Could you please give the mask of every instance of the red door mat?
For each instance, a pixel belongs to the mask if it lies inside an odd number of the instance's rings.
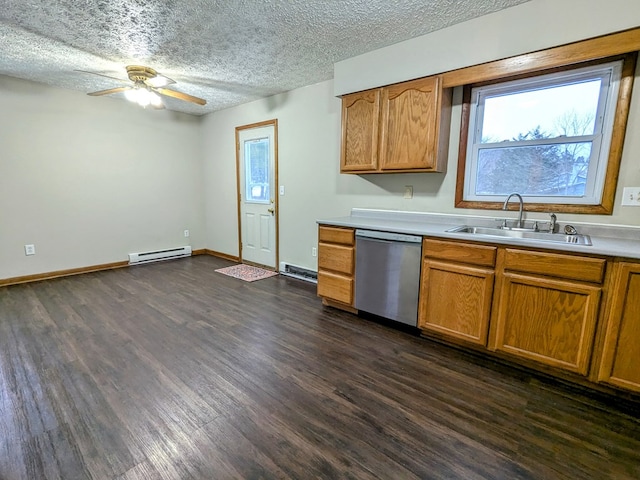
[[[228,267],[217,269],[214,271],[249,282],[251,282],[278,275],[277,272],[266,270],[261,268],[248,265],[241,264]]]

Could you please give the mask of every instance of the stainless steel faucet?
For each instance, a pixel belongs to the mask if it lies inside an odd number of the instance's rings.
[[[508,196],[503,205],[502,211],[506,211],[508,208],[508,204],[510,200],[513,196],[517,197],[519,200],[519,214],[517,226],[520,228],[523,228],[523,205],[524,205],[522,196],[517,193],[513,193]],[[505,224],[506,226],[506,222],[505,220]]]
[[[557,218],[555,214],[554,213],[550,213],[549,232],[550,233],[555,233],[556,227]]]

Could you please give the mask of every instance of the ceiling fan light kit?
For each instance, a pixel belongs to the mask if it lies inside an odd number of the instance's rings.
[[[161,98],[161,96],[165,96],[201,105],[206,105],[206,100],[183,93],[172,89],[161,88],[177,82],[169,78],[158,74],[154,69],[145,66],[131,65],[126,67],[128,78],[133,82],[132,86],[117,87],[90,93],[87,95],[94,96],[101,96],[116,93],[124,92],[126,99],[138,104],[144,108],[150,105],[156,108],[164,108]],[[101,74],[92,72],[87,72],[102,76],[106,76]]]
[[[160,95],[149,89],[145,85],[141,86],[135,86],[134,88],[126,90],[124,93],[125,97],[130,101],[136,103],[144,108],[150,105],[154,107],[159,108],[163,106],[162,101]]]

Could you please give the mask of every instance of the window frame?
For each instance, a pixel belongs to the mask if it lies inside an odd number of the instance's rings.
[[[491,209],[502,209],[503,201],[464,200],[464,190],[467,167],[467,149],[473,147],[469,132],[472,108],[471,101],[471,90],[476,87],[482,87],[515,81],[524,81],[529,78],[581,69],[585,67],[596,66],[622,60],[622,68],[614,114],[612,130],[609,145],[609,152],[606,161],[601,200],[591,203],[546,203],[531,201],[525,202],[525,211],[554,211],[560,213],[612,214],[624,139],[637,58],[637,51],[628,54],[609,57],[593,61],[579,63],[571,65],[528,72],[524,74],[509,76],[484,82],[463,85],[462,119],[461,123],[455,203],[456,208]]]

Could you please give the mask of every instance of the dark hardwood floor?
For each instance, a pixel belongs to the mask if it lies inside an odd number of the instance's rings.
[[[600,399],[491,362],[354,315],[322,307],[314,285],[282,276],[248,283],[213,272],[231,263],[214,257],[199,257],[0,288],[0,479],[269,479],[273,478],[432,479],[640,479],[640,421]]]

